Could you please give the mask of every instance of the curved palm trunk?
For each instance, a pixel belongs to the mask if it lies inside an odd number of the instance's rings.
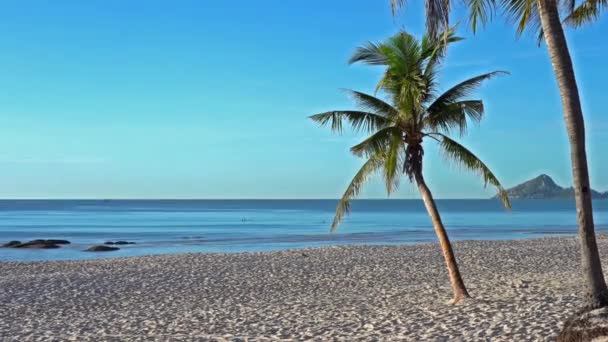
[[[556,0],[538,0],[539,12],[545,39],[558,84],[564,110],[564,117],[571,149],[571,157],[574,187],[581,246],[581,260],[583,272],[586,279],[586,305],[590,308],[598,308],[608,305],[607,292],[595,236],[592,209],[592,204],[586,155],[584,122],[577,85],[570,55],[558,11]]]
[[[435,203],[431,193],[425,182],[421,172],[415,172],[415,177],[420,193],[432,222],[441,247],[448,270],[450,280],[454,293],[454,298],[453,303],[457,303],[464,298],[470,297],[460,274],[453,250]]]

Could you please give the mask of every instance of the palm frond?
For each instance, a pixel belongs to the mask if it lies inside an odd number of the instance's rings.
[[[462,137],[466,133],[467,127],[467,119],[479,124],[482,119],[484,114],[484,106],[482,100],[467,100],[452,103],[443,108],[435,107],[436,112],[428,112],[427,116],[424,119],[424,125],[430,129],[440,131],[447,134],[451,133],[452,130],[457,129]]]
[[[400,32],[382,45],[383,50],[388,58],[385,71],[382,78],[378,84],[378,88],[387,93],[397,108],[411,110],[412,106],[416,106],[421,98],[424,94],[427,83],[424,78],[423,71],[425,60],[422,56],[422,52],[420,44],[416,38],[410,34],[405,32]]]
[[[537,1],[531,0],[501,0],[501,5],[509,21],[516,25],[516,32],[519,37],[525,32],[523,31],[528,31],[537,36],[541,28],[540,18],[539,15]]]
[[[502,200],[503,204],[506,208],[511,208],[510,200],[505,190],[497,178],[487,166],[476,156],[470,151],[460,144],[441,133],[433,133],[441,136],[440,147],[445,157],[453,161],[467,169],[477,173],[481,176],[485,186],[490,184],[497,188],[498,193],[497,196]]]
[[[421,58],[432,60],[436,60],[445,57],[445,53],[448,46],[452,43],[464,40],[464,38],[456,35],[456,26],[453,26],[440,33],[435,37],[427,35],[423,36],[420,43],[421,49]]]
[[[331,125],[331,128],[333,132],[341,133],[343,128],[343,120],[347,120],[355,131],[374,132],[382,128],[387,126],[391,123],[389,119],[379,114],[360,111],[350,111],[346,110],[344,111],[331,111],[310,116],[309,118],[321,126]]]
[[[334,232],[344,216],[350,212],[350,200],[359,194],[362,186],[367,180],[369,176],[379,169],[382,165],[382,160],[380,156],[374,156],[366,161],[360,169],[355,175],[344,193],[337,206],[335,215],[331,227],[331,231]]]
[[[537,44],[539,47],[541,46],[543,41],[544,41],[544,31],[541,26],[538,32],[536,39],[537,40]]]
[[[396,14],[397,10],[404,6],[405,6],[406,1],[404,0],[391,0],[391,9],[393,16]]]
[[[430,36],[437,36],[438,33],[449,27],[449,17],[451,5],[449,0],[425,0],[425,7],[426,27],[427,31]],[[405,0],[391,0],[391,8],[393,16],[396,14],[397,10],[405,6],[406,2]]]
[[[355,63],[359,62],[374,65],[383,65],[387,67],[376,87],[376,92],[383,89],[397,108],[410,108],[433,97],[436,77],[436,69],[445,54],[447,45],[463,39],[455,35],[455,27],[450,27],[436,36],[424,36],[420,42],[412,35],[403,31],[380,43],[369,43],[357,49],[348,63]]]
[[[436,113],[441,111],[441,109],[445,108],[453,103],[461,100],[470,95],[485,81],[493,77],[503,74],[508,74],[508,72],[502,71],[495,71],[471,78],[460,83],[451,88],[435,99],[436,100],[427,107],[427,112],[432,113]]]
[[[558,6],[560,6],[560,8],[561,12],[567,14],[571,13],[575,10],[576,6],[576,0],[559,0],[558,2]]]
[[[487,22],[491,20],[495,13],[496,7],[496,0],[466,0],[465,2],[469,10],[469,16],[468,20],[474,33],[477,31],[478,25],[485,26]]]
[[[454,26],[445,31],[436,38],[424,35],[421,42],[422,58],[426,59],[426,65],[423,74],[423,78],[426,85],[425,88],[425,93],[421,101],[425,103],[434,96],[436,85],[436,76],[438,72],[438,67],[445,56],[449,44],[463,40],[464,38],[455,35],[455,31],[456,27]]]
[[[567,25],[576,28],[592,21],[599,17],[599,12],[594,13],[596,11],[587,12],[588,6],[595,7],[598,3],[602,2],[604,7],[608,6],[608,0],[583,0],[581,4],[577,7],[578,0],[556,0],[557,2],[558,10],[560,18],[564,18],[562,21],[563,26]],[[539,47],[544,42],[544,31],[541,24],[537,31],[536,40]],[[574,13],[577,9],[581,12]]]
[[[443,31],[449,27],[449,18],[451,3],[450,5],[450,0],[425,0],[426,29],[429,35],[433,37],[437,37],[439,32]]]
[[[399,139],[401,138],[402,133],[400,129],[394,126],[389,126],[378,131],[371,136],[367,138],[362,142],[354,146],[350,149],[353,154],[360,157],[370,157],[378,154],[385,155],[389,149],[391,143],[395,137]]]
[[[371,65],[385,65],[387,62],[387,57],[382,50],[382,45],[378,43],[369,42],[362,46],[357,48],[347,63],[352,64],[360,62]]]
[[[594,21],[598,19],[600,15],[602,10],[608,8],[608,0],[586,0],[571,11],[568,16],[563,20],[564,24],[574,27],[579,27],[583,25]]]
[[[387,193],[389,196],[399,185],[400,168],[404,160],[404,144],[402,139],[397,135],[393,135],[385,157],[384,158],[384,177]]]
[[[418,42],[416,38],[407,32],[401,31],[383,42],[379,43],[369,42],[362,46],[357,48],[349,60],[349,64],[358,63],[362,63],[372,65],[388,65],[392,67],[399,67],[404,61],[410,63],[417,60],[415,52],[418,52]]]
[[[399,114],[398,110],[388,103],[374,96],[353,90],[347,89],[346,90],[354,99],[357,103],[357,106],[361,109],[365,111],[369,111],[387,118],[393,118],[398,116]]]
[[[421,51],[419,42],[414,36],[404,31],[401,31],[390,38],[379,46],[385,56],[387,57],[386,64],[391,74],[406,75],[420,65],[421,59]]]

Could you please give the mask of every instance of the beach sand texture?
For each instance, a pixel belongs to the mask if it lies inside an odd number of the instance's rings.
[[[554,339],[565,319],[577,309],[581,302],[582,277],[579,272],[579,252],[575,238],[566,237],[508,241],[467,241],[454,243],[465,281],[474,298],[456,306],[445,304],[451,299],[451,291],[439,246],[435,244],[408,246],[345,246],[276,252],[233,254],[186,254],[83,261],[18,263],[0,263],[0,341],[72,340],[83,341],[208,341],[257,340],[372,341],[545,341]],[[600,239],[598,243],[605,261],[608,256],[608,240]]]

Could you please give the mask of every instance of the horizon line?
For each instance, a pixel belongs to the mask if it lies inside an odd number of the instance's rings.
[[[339,198],[88,198],[83,198],[0,198],[0,202],[15,201],[106,201],[110,202],[111,201],[339,201]],[[358,198],[350,200],[353,201],[422,201],[422,198]],[[451,197],[449,198],[435,198],[435,200],[447,201],[460,201],[499,200],[491,197],[461,198]]]
[[[311,200],[309,201],[324,200],[339,201],[341,198],[0,198],[0,201],[68,201],[85,200],[94,201],[135,201],[133,200],[142,201],[242,201],[246,200],[265,201],[270,201],[285,200],[289,201],[302,200]],[[350,201],[367,200],[410,200],[421,201],[421,198],[357,198]],[[496,200],[493,198],[435,198],[435,200]]]

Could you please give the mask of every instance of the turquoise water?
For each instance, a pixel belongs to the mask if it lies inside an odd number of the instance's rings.
[[[436,241],[427,213],[419,200],[361,200],[353,202],[353,210],[335,234],[329,234],[329,228],[337,201],[333,200],[133,200],[69,200],[29,201],[1,200],[0,205],[0,242],[46,238],[71,240],[72,244],[55,250],[29,250],[0,248],[0,260],[14,260],[19,261],[81,259],[192,252],[243,252],[275,250],[343,244],[411,244]],[[577,233],[574,202],[565,200],[521,200],[513,202],[513,211],[507,212],[494,200],[438,200],[438,206],[452,240],[485,239],[516,239]],[[136,245],[122,246],[120,251],[101,253],[83,252],[90,245],[102,243],[109,240],[136,241]],[[597,231],[608,231],[608,200],[593,202]]]

